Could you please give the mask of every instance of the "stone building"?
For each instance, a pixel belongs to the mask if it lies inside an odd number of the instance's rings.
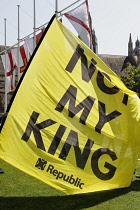
[[[137,38],[137,40],[135,44],[135,48],[133,48],[133,44],[131,36],[131,33],[129,38],[128,45],[128,52],[127,56],[117,55],[106,55],[100,54],[98,55],[104,63],[106,63],[108,67],[112,70],[119,76],[121,75],[119,74],[123,74],[123,70],[126,68],[127,64],[128,63],[132,64],[131,65],[136,67],[140,61],[140,55],[139,57],[140,53],[139,54],[140,50],[140,42]]]
[[[102,61],[112,70],[119,76],[124,72],[122,71],[126,68],[126,64],[129,63],[133,66],[137,66],[140,61],[140,41],[137,39],[135,43],[135,47],[133,49],[133,44],[131,36],[131,33],[130,35],[128,43],[128,54],[127,56],[115,55],[107,55],[99,54],[97,53],[98,49],[97,50],[98,45],[97,43],[97,39],[95,35],[95,31],[93,31],[93,40],[96,44],[96,49],[94,49],[94,52],[96,52]],[[1,56],[0,58],[0,113],[4,112],[4,71],[1,59]],[[12,92],[8,94],[8,101],[9,101],[12,95]],[[4,50],[4,46],[0,46],[0,52]]]

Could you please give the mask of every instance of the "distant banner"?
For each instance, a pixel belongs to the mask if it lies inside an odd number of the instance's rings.
[[[66,28],[54,16],[47,27],[43,37],[30,61],[27,69],[11,106],[0,136],[0,158],[19,169],[36,178],[67,194],[75,194],[92,192],[127,187],[130,185],[138,156],[140,152],[140,101],[136,94],[126,88],[117,75],[104,64],[97,55],[92,52],[85,44]]]
[[[15,88],[15,72],[17,67],[14,60],[12,56],[12,54],[10,51],[9,53],[1,55],[1,59],[3,64],[4,70],[6,71],[5,84],[6,85],[5,94],[6,94],[14,90]]]

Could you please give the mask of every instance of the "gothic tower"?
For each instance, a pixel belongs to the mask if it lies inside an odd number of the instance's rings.
[[[133,48],[133,44],[131,36],[131,32],[130,35],[128,45],[128,55],[129,57],[133,57],[135,60],[138,66],[139,63],[140,65],[140,42],[137,36],[137,41],[136,39],[134,50]]]
[[[128,56],[132,56],[133,54],[133,44],[131,36],[131,32],[130,35],[128,45]]]
[[[133,52],[135,56],[137,56],[140,49],[140,41],[138,39],[138,37],[135,43],[135,47]]]

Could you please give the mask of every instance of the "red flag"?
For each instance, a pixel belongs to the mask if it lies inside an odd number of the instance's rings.
[[[22,74],[25,69],[27,64],[29,60],[29,52],[27,47],[25,43],[21,46],[20,46],[19,61],[20,73]],[[11,50],[13,58],[14,58],[16,64],[18,65],[18,48],[15,48]]]
[[[10,52],[5,55],[1,55],[2,62],[5,70],[6,72],[6,93],[10,92],[15,89],[15,72],[16,68],[17,68],[13,58],[12,55],[12,53]],[[5,61],[5,59],[6,60],[6,64]],[[6,59],[5,58],[6,55]]]
[[[21,45],[23,46],[20,46],[20,52],[23,62],[23,66],[20,66],[20,73],[22,73],[25,69],[27,65],[28,61],[28,54],[26,53],[28,53],[25,48],[25,45]]]

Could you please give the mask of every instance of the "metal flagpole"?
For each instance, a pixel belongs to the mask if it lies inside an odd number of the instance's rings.
[[[57,12],[60,13],[72,6],[82,0],[77,0],[77,1],[68,6],[60,11]]]
[[[7,73],[7,67],[6,56],[7,52],[6,41],[6,19],[4,19],[4,24],[5,22],[4,26],[5,34],[5,101],[4,108],[4,112],[6,112],[7,108],[7,77],[6,79]]]
[[[58,0],[55,0],[55,12],[57,18],[58,16]]]
[[[16,5],[18,6],[18,44],[17,57],[17,61],[18,75],[18,83],[20,79],[20,67],[19,60],[20,46],[20,32],[19,19],[19,9],[20,5]]]
[[[36,15],[35,11],[36,13],[35,8],[35,0],[34,1],[34,29],[33,27],[34,31],[34,39],[33,44],[35,50],[36,44]]]

